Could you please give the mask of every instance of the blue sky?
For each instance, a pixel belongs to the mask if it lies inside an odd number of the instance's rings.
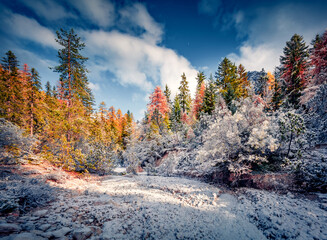
[[[86,65],[90,72],[88,76],[97,104],[104,100],[109,108],[112,104],[116,109],[121,108],[123,112],[131,110],[137,120],[143,117],[149,95],[157,85],[162,86],[168,84],[174,95],[177,91],[181,74],[185,72],[193,93],[196,85],[195,78],[197,71],[203,71],[208,75],[215,72],[218,64],[226,56],[237,64],[241,63],[249,70],[273,70],[279,63],[279,57],[285,44],[295,32],[299,34],[309,43],[317,33],[322,33],[327,27],[327,1],[257,1],[216,0],[162,1],[150,0],[146,1],[80,0],[1,0],[0,5],[0,51],[1,57],[10,49],[17,55],[21,65],[25,63],[39,71],[43,82],[50,81],[52,85],[56,85],[59,77],[57,73],[53,73],[49,68],[58,65],[57,52],[59,47],[55,41],[55,31],[61,28],[74,29],[86,44],[86,49],[81,53],[89,59]]]

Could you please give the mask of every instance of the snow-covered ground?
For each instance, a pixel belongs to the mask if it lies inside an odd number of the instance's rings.
[[[22,216],[16,222],[17,226],[21,235],[27,232],[38,238],[33,239],[56,238],[70,239],[82,232],[82,236],[87,236],[92,239],[252,239],[327,239],[327,195],[320,194],[313,200],[296,197],[291,194],[285,195],[250,189],[243,189],[236,192],[226,191],[218,187],[194,180],[172,177],[124,175],[126,176],[109,176],[99,181],[86,182],[77,186],[69,185],[69,190],[63,191],[59,196],[58,200],[45,209]],[[3,239],[14,239],[19,236],[17,232]],[[0,220],[0,229],[2,224],[7,224]]]

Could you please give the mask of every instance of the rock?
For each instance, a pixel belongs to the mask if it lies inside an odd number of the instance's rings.
[[[92,230],[88,227],[83,227],[85,228],[81,228],[74,231],[73,235],[73,239],[76,240],[85,240],[89,238],[92,234]]]
[[[35,229],[34,223],[32,222],[26,222],[26,223],[21,225],[22,229],[22,230],[26,231],[30,231]]]
[[[48,212],[48,210],[40,210],[35,212],[34,211],[33,215],[39,217],[44,217]]]
[[[62,238],[66,235],[72,231],[73,230],[67,227],[64,227],[60,229],[52,232],[47,232],[49,233],[44,234],[44,236],[51,239],[52,238]]]
[[[37,228],[45,232],[46,231],[51,227],[51,224],[44,224],[40,226]]]
[[[7,235],[11,233],[19,232],[21,231],[21,227],[16,224],[15,224],[4,223],[0,224],[0,234],[6,234],[4,235],[8,234]]]
[[[45,238],[38,236],[32,233],[24,232],[25,233],[21,233],[12,238],[12,240],[45,240]]]

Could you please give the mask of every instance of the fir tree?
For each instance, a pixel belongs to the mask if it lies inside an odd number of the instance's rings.
[[[180,90],[179,97],[179,103],[182,111],[186,113],[189,112],[190,108],[191,100],[190,92],[188,84],[185,73],[184,73],[181,75],[182,79],[180,83],[179,92]]]
[[[222,62],[219,64],[218,69],[215,76],[216,76],[216,83],[219,88],[219,90],[223,97],[229,109],[233,112],[235,112],[235,105],[233,104],[233,100],[237,100],[244,94],[244,90],[241,83],[241,79],[237,77],[237,69],[235,65],[229,59],[225,58],[224,58]]]
[[[240,82],[240,97],[244,98],[248,97],[248,88],[250,88],[250,82],[248,80],[247,72],[242,64],[240,64],[237,69],[238,79],[239,84]]]
[[[197,91],[199,91],[201,87],[203,82],[204,82],[206,78],[204,74],[204,72],[198,72],[197,75],[196,79],[197,81]]]
[[[73,29],[68,32],[62,29],[59,30],[61,31],[57,31],[57,38],[56,40],[63,48],[58,51],[58,56],[60,65],[55,67],[54,71],[60,73],[60,88],[59,90],[61,99],[67,100],[68,103],[68,107],[71,107],[74,99],[80,100],[84,106],[91,110],[94,101],[94,97],[88,84],[88,80],[86,75],[87,71],[85,66],[85,62],[88,58],[84,57],[79,52],[85,48],[85,44],[81,40],[75,33]]]
[[[312,84],[314,85],[318,85],[327,83],[327,29],[323,34],[322,36],[318,35],[317,35],[315,40],[313,42],[313,48],[311,56],[311,65],[313,66],[312,73],[313,77],[313,81]]]
[[[165,87],[164,94],[166,97],[168,105],[171,106],[172,104],[170,97],[171,97],[171,91],[166,83]]]
[[[3,69],[8,71],[11,75],[17,75],[18,73],[19,62],[18,62],[17,58],[13,52],[9,50],[5,55],[7,55],[6,56],[2,58],[2,65]]]
[[[305,43],[302,36],[294,34],[291,39],[291,40],[286,43],[286,46],[283,51],[284,55],[280,59],[282,66],[282,77],[287,85],[286,91],[288,102],[296,108],[298,108],[300,101],[300,97],[306,85],[307,80],[305,75],[307,70],[308,64],[308,47]]]
[[[216,83],[215,83],[213,78],[212,75],[210,75],[209,80],[205,89],[203,102],[202,111],[209,114],[213,114],[212,113],[215,108],[216,98]]]
[[[148,122],[152,124],[155,129],[158,129],[160,134],[162,133],[163,129],[168,127],[168,115],[169,109],[166,97],[159,86],[157,86],[154,91],[152,95],[150,97],[150,102],[148,105]]]
[[[47,81],[45,86],[46,90],[46,94],[49,98],[50,97],[52,96],[52,92],[51,85],[49,81]]]

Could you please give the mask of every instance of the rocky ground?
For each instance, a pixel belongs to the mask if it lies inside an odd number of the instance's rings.
[[[29,190],[36,186],[43,186],[37,193],[42,191],[48,194],[39,194],[37,199],[41,199],[47,196],[51,202],[34,200],[41,204],[35,207],[27,201],[25,208],[19,207],[10,214],[3,214],[0,218],[0,239],[20,240],[57,239],[267,239],[327,239],[327,194],[316,194],[308,196],[296,196],[290,193],[286,195],[279,195],[275,193],[244,188],[237,191],[231,191],[199,181],[181,178],[138,175],[114,175],[102,177],[72,175],[48,165],[38,166],[25,165],[16,167],[2,167],[0,177],[0,194],[9,198],[19,191],[21,186],[29,186]],[[32,198],[29,194],[26,198]]]

